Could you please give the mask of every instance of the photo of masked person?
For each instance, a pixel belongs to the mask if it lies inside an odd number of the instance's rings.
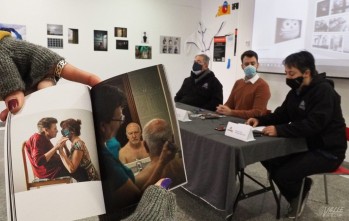
[[[61,122],[60,125],[62,129],[61,132],[64,137],[68,138],[71,143],[71,147],[69,151],[66,145],[62,146],[59,150],[59,154],[64,165],[67,170],[71,173],[75,173],[74,178],[79,182],[97,180],[99,180],[99,174],[92,162],[88,149],[86,146],[84,141],[80,138],[81,132],[81,120],[77,119],[78,120],[72,119],[68,119]]]
[[[107,143],[105,142],[114,137],[125,120],[125,117],[122,112],[126,102],[126,98],[123,92],[117,88],[117,87],[105,84],[100,84],[93,88],[91,92],[93,103],[93,110],[96,128],[97,145],[104,196],[106,211],[107,215],[110,219],[115,220],[121,210],[126,207],[137,203],[148,186],[155,184],[161,177],[162,171],[165,167],[175,156],[175,151],[173,151],[167,141],[165,143],[159,159],[158,164],[154,167],[154,171],[144,183],[141,187],[136,185],[137,176],[135,177],[130,169],[123,165],[120,160],[114,157],[107,148]]]

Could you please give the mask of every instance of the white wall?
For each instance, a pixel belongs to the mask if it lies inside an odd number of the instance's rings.
[[[67,0],[31,0],[27,1],[21,0],[4,1],[0,9],[6,13],[1,13],[0,18],[1,23],[26,25],[27,31],[27,41],[42,45],[46,47],[48,35],[46,34],[47,24],[58,24],[63,25],[64,49],[53,49],[68,60],[67,61],[78,67],[100,75],[103,79],[137,69],[161,63],[165,66],[170,84],[172,93],[177,92],[185,76],[189,75],[194,55],[185,53],[184,44],[186,39],[196,27],[196,22],[200,16],[200,0],[189,1],[183,0],[172,1],[168,0],[143,0],[125,1],[105,0],[101,1]],[[165,54],[160,54],[160,35],[181,37],[181,55]],[[143,31],[147,32],[148,40],[153,52],[151,60],[135,59],[135,45],[141,45]],[[108,30],[108,51],[93,51],[93,30]],[[114,27],[127,27],[127,39],[117,38],[121,40],[129,40],[129,50],[116,50],[114,32]],[[68,44],[68,28],[75,28],[79,30],[79,44]]]

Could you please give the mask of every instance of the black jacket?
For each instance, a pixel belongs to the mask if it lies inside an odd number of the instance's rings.
[[[315,75],[312,80],[309,86],[303,87],[298,95],[295,90],[289,91],[282,105],[276,109],[274,113],[258,118],[260,125],[275,125],[279,137],[305,137],[309,150],[315,150],[315,149],[326,152],[338,157],[340,159],[344,159],[347,146],[345,121],[342,114],[341,105],[341,98],[334,89],[333,82],[319,75]]]
[[[215,76],[213,72],[208,70],[199,75],[198,76],[191,72],[191,77],[185,78],[181,87],[174,98],[175,102],[179,102],[193,106],[209,110],[215,111],[217,106],[223,103],[223,89],[222,85],[219,81]]]

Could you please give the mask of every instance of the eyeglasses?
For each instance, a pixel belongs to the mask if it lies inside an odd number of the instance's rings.
[[[121,115],[121,119],[117,119],[113,118],[110,120],[114,121],[118,121],[122,123],[120,124],[124,123],[125,119],[125,115]]]

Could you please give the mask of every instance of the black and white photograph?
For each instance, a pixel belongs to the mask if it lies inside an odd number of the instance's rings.
[[[160,53],[163,54],[180,54],[181,50],[181,39],[180,37],[170,36],[160,36]]]
[[[47,24],[47,35],[50,35],[63,36],[63,25],[51,24]]]
[[[47,41],[47,46],[48,48],[57,49],[63,49],[63,39],[59,38],[48,38]]]
[[[296,39],[301,37],[301,33],[302,21],[297,19],[281,18],[277,18],[275,36],[275,43],[277,43],[291,40]]]

